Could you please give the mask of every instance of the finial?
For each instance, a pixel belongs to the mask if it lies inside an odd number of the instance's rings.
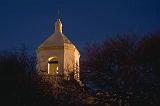
[[[61,32],[62,34],[62,24],[60,20],[60,12],[58,8],[58,18],[56,22],[55,23],[55,32]]]

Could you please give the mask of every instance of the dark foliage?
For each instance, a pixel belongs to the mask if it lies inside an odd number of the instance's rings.
[[[40,77],[35,74],[35,66],[36,64],[35,57],[31,56],[28,55],[25,48],[23,48],[19,51],[10,52],[6,51],[1,53],[0,56],[0,69],[1,75],[0,73],[0,78],[1,90],[0,88],[1,94],[1,104],[8,105],[14,105],[19,106],[26,105],[30,106],[45,105],[56,104],[56,103],[52,95],[42,95],[41,92],[42,92],[39,88],[38,80],[37,79],[41,79]]]
[[[0,78],[0,82],[1,86],[0,90],[1,98],[1,104],[5,105],[6,106],[10,105],[19,106],[55,106],[72,105],[76,105],[76,106],[80,105],[87,104],[87,98],[90,97],[83,89],[75,80],[66,81],[63,79],[59,77],[54,77],[50,76],[47,80],[47,77],[41,76],[36,73],[36,59],[34,56],[30,56],[27,52],[27,49],[24,47],[18,51],[9,51],[1,52],[0,55],[0,73],[1,71]]]
[[[104,100],[107,100],[111,102],[112,104],[111,99],[107,99],[105,92],[107,92],[107,96],[110,98],[114,97],[116,102],[114,103],[119,103],[120,100],[123,105],[135,105],[133,106],[142,105],[152,105],[154,106],[159,105],[160,91],[160,85],[159,80],[160,76],[160,33],[153,33],[145,36],[141,39],[136,39],[134,35],[120,35],[107,39],[100,43],[93,43],[87,46],[84,52],[85,57],[82,61],[82,68],[83,74],[87,76],[88,77],[84,77],[83,76],[84,80],[89,80],[95,85],[96,85],[99,90],[98,92],[103,95],[99,96],[102,103],[108,102]],[[109,92],[109,97],[108,95]],[[116,95],[118,96],[113,96]]]

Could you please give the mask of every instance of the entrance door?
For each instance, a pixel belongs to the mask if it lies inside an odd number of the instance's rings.
[[[58,74],[58,58],[56,57],[52,57],[48,59],[48,74],[53,75],[54,75]]]

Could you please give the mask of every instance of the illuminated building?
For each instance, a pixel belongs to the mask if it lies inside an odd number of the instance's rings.
[[[78,81],[80,81],[80,77],[79,73],[80,69],[79,62],[80,54],[79,52],[72,42],[63,34],[62,29],[62,24],[59,17],[55,23],[55,32],[40,45],[37,50],[37,65],[38,73],[42,74],[43,75],[57,76],[59,75],[64,77],[64,79],[70,79],[70,74],[73,73],[74,79]]]

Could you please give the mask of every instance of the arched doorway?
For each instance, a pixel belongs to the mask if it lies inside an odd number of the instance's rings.
[[[58,73],[58,57],[50,57],[48,60],[48,74],[53,75],[59,74]]]

